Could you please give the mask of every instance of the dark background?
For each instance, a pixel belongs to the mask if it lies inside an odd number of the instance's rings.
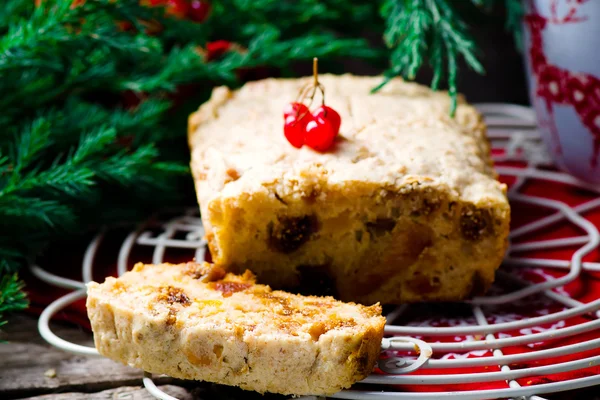
[[[459,78],[459,91],[463,93],[470,102],[505,102],[523,104],[529,104],[526,83],[523,55],[515,46],[512,36],[506,33],[501,24],[490,24],[486,26],[475,26],[472,30],[480,47],[482,63],[486,71],[486,75],[480,75],[470,70],[462,63]]]
[[[460,5],[466,8],[460,10],[460,15],[465,18],[470,33],[479,47],[479,58],[485,69],[485,75],[480,75],[469,69],[464,63],[460,63],[458,87],[459,91],[464,94],[469,102],[505,102],[529,105],[529,101],[526,84],[524,60],[522,51],[518,50],[512,35],[505,28],[506,16],[501,8],[496,9],[491,15],[485,15],[469,6],[470,1]],[[431,75],[428,71],[424,71],[416,80],[425,83],[429,83]]]
[[[525,69],[522,51],[518,49],[511,33],[507,32],[505,25],[505,16],[503,10],[497,10],[491,15],[485,15],[468,7],[461,14],[466,20],[470,33],[479,47],[478,56],[486,71],[483,76],[473,71],[461,60],[459,66],[458,89],[460,93],[464,94],[469,102],[503,102],[529,105],[529,100],[526,85]],[[376,66],[369,66],[349,60],[345,66],[346,72],[372,75],[379,74],[383,71]],[[431,80],[431,72],[425,67],[417,77],[416,81],[428,85]],[[373,37],[374,42],[381,42],[381,37]],[[309,68],[305,73],[310,74]]]

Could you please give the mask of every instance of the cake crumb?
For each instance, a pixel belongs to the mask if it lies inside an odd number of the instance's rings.
[[[46,370],[44,374],[46,377],[51,378],[55,378],[57,375],[57,373],[55,369],[53,368],[49,368],[51,369]]]

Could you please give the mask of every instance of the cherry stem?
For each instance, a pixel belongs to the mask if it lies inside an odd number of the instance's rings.
[[[301,89],[297,98],[296,102],[300,103],[304,103],[304,100],[308,97],[309,101],[308,108],[311,105],[318,90],[321,92],[322,98],[322,105],[325,106],[325,91],[323,86],[318,80],[318,58],[314,57],[313,60],[313,82],[307,84]],[[308,113],[306,112],[300,115],[298,119],[301,119]]]

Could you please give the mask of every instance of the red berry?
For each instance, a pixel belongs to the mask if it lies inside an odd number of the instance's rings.
[[[190,4],[190,8],[188,14],[189,12],[190,19],[196,22],[203,22],[208,16],[211,10],[211,4],[206,1],[198,0],[192,0]]]
[[[133,29],[134,27],[132,23],[128,21],[117,21],[116,23],[119,30],[122,31],[129,31]]]
[[[297,148],[301,148],[304,143],[305,128],[306,124],[302,122],[308,118],[303,118],[302,120],[298,121],[294,115],[290,115],[286,117],[284,125],[284,134],[286,138],[290,144]]]
[[[328,150],[333,144],[337,132],[333,129],[334,127],[329,119],[319,117],[311,120],[306,124],[304,143],[315,150],[321,152]]]
[[[226,40],[218,40],[211,42],[206,43],[206,60],[208,61],[213,60],[221,56],[231,48],[232,43]]]
[[[184,18],[187,14],[189,10],[189,5],[187,0],[167,0],[167,13],[174,16],[178,18]]]
[[[341,124],[341,118],[339,114],[333,109],[327,106],[322,106],[318,108],[313,112],[314,119],[322,118],[328,120],[331,124],[333,130],[336,135],[339,131]]]
[[[309,111],[308,107],[301,103],[293,102],[294,103],[289,103],[285,106],[283,111],[284,117],[284,119],[291,115],[297,117],[303,116],[307,116],[309,115]],[[304,122],[306,123],[309,121],[307,120]],[[303,120],[305,119],[304,117]]]

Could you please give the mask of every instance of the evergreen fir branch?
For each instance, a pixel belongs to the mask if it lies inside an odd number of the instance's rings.
[[[107,145],[108,146],[115,143],[117,132],[115,128],[104,127],[100,127],[83,135],[80,140],[77,149],[69,163],[74,165],[83,164],[88,159],[97,155],[100,155],[106,152]]]
[[[90,195],[90,186],[94,185],[93,177],[94,173],[89,168],[77,166],[70,160],[63,164],[58,164],[47,170],[43,171],[33,171],[22,179],[16,189],[22,191],[47,191],[50,196],[52,191],[57,195],[74,196],[83,196]]]
[[[10,183],[0,190],[0,196],[22,192],[40,191],[49,190],[67,196],[89,195],[89,188],[94,185],[94,172],[86,165],[87,159],[106,151],[106,146],[115,140],[115,129],[101,128],[82,137],[79,145],[72,155],[65,158],[61,156],[56,157],[49,168],[45,169],[41,165],[24,172],[31,163],[32,149],[39,151],[35,146],[41,137],[45,147],[49,146],[49,140],[45,139],[43,135],[25,134],[20,139],[26,137],[29,139],[20,141],[19,151]],[[49,126],[48,122],[41,118],[34,120],[33,126]],[[32,129],[28,132],[37,132]]]
[[[146,62],[146,70],[141,73],[124,75],[117,80],[113,82],[113,90],[129,90],[137,92],[174,91],[178,82],[187,82],[191,79],[198,78],[214,79],[215,78],[222,82],[224,74],[229,71],[220,71],[212,65],[205,64],[195,45],[188,45],[183,48],[174,48],[164,60],[156,60],[152,63]],[[229,76],[230,80],[235,80],[235,77]]]
[[[94,134],[88,134],[81,137],[81,132],[88,132],[106,124],[113,125],[107,122],[111,117],[111,111],[98,104],[88,102],[77,96],[70,96],[61,107],[48,109],[38,112],[37,117],[50,121],[55,128],[54,138],[62,151],[76,143],[79,138],[80,142],[79,146],[84,149],[91,145],[90,141],[94,138]]]
[[[13,103],[27,104],[32,109],[61,95],[84,83],[88,90],[95,88],[104,88],[118,72],[117,60],[124,59],[123,64],[130,68],[131,62],[151,54],[155,54],[154,65],[159,69],[161,63],[156,61],[162,57],[163,49],[159,40],[142,34],[133,35],[119,30],[107,9],[117,7],[117,2],[90,1],[81,7],[70,8],[67,2],[54,2],[48,1],[35,11],[31,19],[12,26],[8,34],[0,39],[0,70],[8,74],[13,74],[15,79],[6,79],[1,83],[9,87],[1,88],[7,93],[11,93],[11,89],[20,96],[14,98],[8,97],[0,101],[0,105],[10,109]],[[48,14],[45,19],[36,17],[44,12]],[[46,80],[38,80],[40,75],[46,75]],[[80,57],[71,57],[76,53]],[[24,101],[27,96],[29,103]]]
[[[431,84],[431,88],[434,90],[438,90],[441,82],[443,78],[445,71],[443,56],[443,42],[440,36],[436,35],[433,38],[431,47],[429,51],[429,64],[433,72]]]
[[[189,167],[190,166],[177,163],[169,162],[158,162],[151,164],[154,171],[162,173],[183,175],[191,173]]]
[[[10,247],[5,244],[0,244],[0,276],[6,273],[13,273],[19,269],[22,265],[22,263],[18,261],[23,255],[23,252],[16,248]]]
[[[7,312],[19,309],[24,309],[27,305],[26,296],[20,291],[25,285],[19,281],[17,274],[6,274],[0,280],[0,316]],[[0,266],[0,270],[4,270],[4,266]]]
[[[446,76],[451,100],[451,114],[455,113],[457,98],[457,65],[458,57],[462,57],[470,67],[479,73],[483,73],[483,68],[475,55],[476,48],[473,39],[468,35],[466,25],[454,12],[447,0],[385,0],[382,9],[382,15],[387,16],[385,36],[386,44],[392,49],[391,62],[391,68],[385,73],[386,78],[374,91],[380,90],[392,77],[399,75],[412,80],[423,64],[426,57],[430,58],[430,64],[434,70],[433,87],[437,88],[441,80]],[[440,60],[445,60],[445,68]]]
[[[62,196],[83,197],[90,196],[92,188],[102,181],[127,186],[135,184],[140,178],[140,174],[147,173],[151,169],[166,171],[170,165],[169,173],[188,171],[167,163],[152,164],[159,154],[154,144],[146,144],[132,151],[123,150],[116,150],[116,130],[112,128],[101,128],[83,135],[76,150],[70,156],[64,157],[60,156],[56,158],[50,167],[46,169],[35,168],[22,175],[13,171],[13,179],[0,192],[0,200],[16,193],[45,192],[48,197],[54,192]],[[160,186],[160,182],[155,182],[152,187]]]
[[[79,132],[99,130],[98,134],[102,136],[109,133],[101,131],[108,127],[114,130],[114,135],[106,136],[102,143],[116,142],[119,137],[133,136],[132,146],[136,147],[142,143],[156,142],[174,133],[160,127],[167,111],[172,107],[171,102],[163,98],[153,97],[144,99],[133,109],[126,109],[120,108],[108,109],[100,105],[87,102],[78,97],[72,96],[65,104],[62,109],[46,112],[43,117],[53,121],[56,131],[55,137],[61,135],[56,141],[60,143],[60,149],[73,145]],[[93,136],[85,136],[91,147],[95,147],[96,140]],[[98,127],[103,125],[107,126],[99,129]]]
[[[195,22],[169,16],[165,11],[166,2],[153,5],[148,8],[147,2],[136,1],[95,0],[86,4],[85,14],[104,12],[114,21],[127,22],[131,24],[136,32],[141,33],[152,31],[153,28],[159,31],[162,40],[183,42],[192,41],[198,43],[205,43],[208,39],[209,27],[205,24],[200,24]],[[211,18],[214,13],[211,13]]]
[[[28,70],[20,70],[18,75],[6,74],[0,81],[0,91],[4,94],[0,98],[0,106],[4,112],[0,116],[0,126],[5,127],[13,125],[15,121],[21,119],[18,117],[22,114],[29,104],[34,103],[34,109],[36,101],[30,99],[35,99],[38,94],[42,94],[52,90],[54,83],[54,77],[50,74],[40,74],[40,71],[36,69]],[[27,103],[28,98],[30,102]]]
[[[423,63],[424,56],[427,49],[426,36],[431,27],[433,20],[431,13],[420,0],[411,0],[409,7],[412,12],[406,13],[404,8],[407,5],[397,1],[388,2],[384,5],[383,12],[390,15],[387,21],[387,27],[384,37],[387,46],[391,48],[395,48],[392,54],[392,64],[396,66],[395,75],[402,75],[409,79],[414,79],[417,72]]]
[[[431,7],[434,19],[436,21],[434,34],[441,35],[444,44],[447,61],[448,75],[448,88],[451,99],[451,113],[453,116],[457,105],[457,98],[458,94],[457,87],[458,63],[458,56],[461,56],[472,69],[481,74],[485,73],[483,67],[475,56],[476,46],[474,40],[466,33],[466,25],[454,12],[447,0],[427,0]]]
[[[57,153],[68,151],[72,146],[77,144],[81,132],[93,132],[89,135],[83,135],[89,146],[94,146],[95,140],[93,134],[95,131],[106,139],[96,144],[102,144],[123,136],[135,134],[135,137],[145,141],[153,141],[162,138],[160,124],[165,114],[171,106],[171,102],[163,98],[153,97],[144,100],[132,110],[128,110],[120,108],[109,109],[98,104],[90,103],[76,96],[72,96],[60,107],[54,107],[37,112],[36,120],[44,121],[52,127],[52,144],[49,149]],[[80,147],[85,144],[80,140]],[[105,131],[110,128],[115,131]]]
[[[148,167],[157,156],[158,152],[153,144],[148,144],[140,147],[131,153],[127,153],[123,151],[113,154],[109,158],[97,163],[92,167],[96,175],[102,180],[118,184],[124,186],[131,186],[138,180],[143,169],[147,169]]]
[[[367,47],[363,39],[340,39],[331,34],[308,34],[303,37],[287,40],[279,40],[281,33],[271,26],[249,42],[247,52],[230,52],[222,61],[205,63],[195,45],[189,45],[183,48],[176,48],[172,50],[157,74],[148,73],[131,79],[131,77],[113,83],[115,90],[131,90],[137,92],[152,92],[162,90],[173,91],[178,84],[204,80],[222,84],[237,85],[236,71],[240,68],[247,68],[266,65],[282,67],[294,61],[309,60],[315,57],[334,57],[355,56],[363,58],[376,58],[382,53]],[[287,54],[284,59],[280,54]]]
[[[0,154],[0,187],[3,187],[5,183],[2,182],[1,178],[7,175],[12,169],[12,165],[8,162],[10,162],[10,160],[8,156],[4,156]]]
[[[13,176],[16,178],[20,172],[28,167],[40,157],[42,151],[51,145],[51,127],[47,121],[37,119],[30,125],[25,127],[19,132],[12,132],[16,138],[14,145],[10,150],[11,158],[14,164],[13,171]]]
[[[30,18],[22,18],[18,21],[9,25],[8,32],[0,38],[0,71],[22,67],[40,66],[53,68],[59,71],[61,64],[51,64],[43,63],[44,59],[52,50],[51,46],[73,41],[72,36],[66,28],[66,24],[73,24],[78,25],[77,12],[70,7],[70,2],[66,1],[53,2],[49,1],[44,1],[35,9]],[[37,53],[38,57],[32,58],[27,55]],[[48,48],[41,46],[45,44]]]
[[[12,274],[2,273],[2,270],[7,270],[6,262],[0,260],[0,326],[5,324],[4,318],[6,313],[24,309],[28,306],[28,301],[25,294],[22,290],[25,285],[18,278],[17,274]]]
[[[239,14],[247,16],[249,24],[247,25],[247,29],[242,32],[247,38],[252,37],[260,33],[260,27],[266,27],[268,26],[280,29],[284,27],[296,27],[311,23],[315,24],[320,21],[330,21],[335,19],[336,14],[333,7],[328,7],[325,1],[313,0],[299,0],[291,2],[275,2],[267,0],[250,1],[248,0],[229,0],[215,6],[215,18],[221,18],[232,10],[237,10],[234,15]]]
[[[250,66],[257,65],[268,65],[283,66],[285,61],[278,55],[282,54],[286,54],[291,58],[286,62],[294,61],[307,60],[316,57],[356,57],[362,59],[375,59],[381,55],[380,51],[370,48],[364,39],[347,39],[338,37],[330,33],[312,33],[305,36],[294,39],[284,40],[279,40],[280,32],[265,32],[253,40],[248,47],[249,51],[245,56],[245,59]],[[263,46],[267,46],[269,50],[265,52]]]
[[[62,203],[57,200],[50,200],[13,194],[0,195],[0,218],[7,227],[21,224],[29,230],[40,229],[48,230],[50,228],[55,229],[60,227],[65,228],[73,226],[75,219],[76,219],[72,209],[67,205]]]
[[[149,188],[168,187],[169,177],[189,172],[185,165],[165,162],[153,163],[158,154],[154,144],[147,144],[132,151],[118,150],[115,128],[100,127],[82,136],[77,147],[73,149],[67,157],[59,156],[46,168],[40,165],[25,169],[25,160],[32,157],[32,148],[38,151],[34,138],[39,138],[30,132],[39,132],[33,128],[26,132],[27,141],[21,140],[22,151],[16,155],[20,169],[12,171],[12,177],[8,183],[3,183],[0,192],[0,219],[8,225],[20,223],[31,228],[42,225],[48,228],[56,228],[54,221],[61,221],[61,225],[71,225],[75,220],[72,201],[65,197],[86,199],[90,203],[98,198],[92,192],[100,182],[112,182],[124,186],[140,185]],[[142,107],[150,114],[157,112],[153,108],[164,109],[164,102],[150,102]],[[124,113],[114,115],[116,121],[131,123],[131,117]],[[0,159],[0,170],[6,170],[11,160],[7,157]],[[31,126],[41,126],[40,121],[49,122],[40,117]],[[145,176],[156,177],[158,173],[162,178],[157,180],[140,178]],[[42,195],[47,199],[42,199],[35,196]]]
[[[247,52],[231,52],[222,60],[221,67],[233,70],[242,67],[253,67],[267,65],[281,67],[292,61],[308,60],[317,57],[345,57],[352,56],[367,59],[375,59],[382,54],[378,50],[367,47],[363,39],[343,39],[329,33],[312,33],[293,39],[281,40],[281,32],[273,27],[266,29],[249,43]],[[282,58],[280,54],[286,54],[286,58]]]
[[[167,99],[149,98],[144,100],[133,110],[127,110],[117,109],[112,112],[110,118],[110,123],[120,134],[133,133],[134,129],[140,137],[144,135],[138,132],[142,129],[144,133],[153,129],[161,122],[166,112],[171,108],[172,104]]]
[[[112,2],[107,0],[86,2],[84,6],[73,9],[64,6],[59,9],[50,7],[52,17],[40,22],[34,17],[20,30],[16,30],[4,38],[4,48],[19,58],[0,59],[0,68],[17,69],[37,67],[47,71],[48,77],[43,81],[30,82],[27,75],[19,72],[11,87],[3,88],[6,92],[20,93],[17,98],[0,99],[0,107],[18,112],[20,109],[11,105],[25,103],[25,95],[30,100],[27,106],[34,108],[39,104],[46,103],[84,84],[87,90],[111,86],[113,90],[149,91],[174,90],[177,84],[200,80],[211,81],[222,84],[236,85],[237,79],[235,69],[263,64],[281,66],[297,60],[309,59],[314,56],[340,57],[347,56],[366,58],[379,57],[382,53],[371,50],[366,41],[361,39],[343,39],[329,33],[309,32],[286,42],[280,40],[281,32],[273,27],[267,27],[248,42],[248,48],[257,49],[257,44],[266,46],[243,58],[235,58],[216,63],[206,63],[196,47],[197,39],[181,48],[170,50],[166,56],[159,40],[140,33],[134,36],[119,30],[111,19],[116,15],[138,21],[141,14],[160,20],[161,24],[173,24],[173,18],[160,18],[160,12],[127,2]],[[49,41],[68,52],[76,51],[83,56],[75,58],[36,51]],[[85,23],[76,25],[74,21],[85,15]],[[282,51],[292,51],[291,57],[281,57]],[[71,24],[77,26],[78,34],[73,34]],[[137,72],[131,71],[131,65],[136,65]],[[25,90],[10,90],[23,86]],[[121,79],[115,79],[115,75],[123,75]],[[36,36],[35,31],[44,32]],[[277,43],[277,48],[270,48]]]
[[[34,2],[27,0],[4,0],[3,7],[0,7],[0,34],[5,34],[7,30],[9,25],[13,24],[17,21],[30,14],[34,7]]]
[[[519,49],[523,48],[522,26],[522,22],[524,14],[523,2],[520,0],[504,0],[505,7],[506,11],[506,29],[513,34],[514,39],[516,44]]]
[[[258,1],[238,0],[224,0],[217,2],[213,2],[213,10],[210,22],[215,34],[220,38],[240,42],[246,42],[260,33],[266,28],[274,28],[283,32],[282,39],[287,39],[301,36],[318,28],[320,34],[335,31],[353,35],[359,30],[380,32],[380,24],[377,17],[377,1],[366,2],[359,0],[303,0],[280,2],[276,2],[265,0]],[[240,29],[232,30],[230,26],[241,25]],[[244,19],[239,20],[242,14]]]

